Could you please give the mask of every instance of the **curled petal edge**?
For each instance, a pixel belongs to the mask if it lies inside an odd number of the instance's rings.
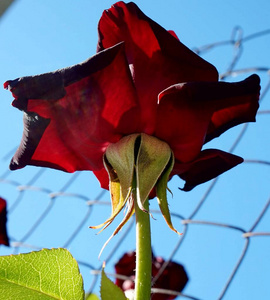
[[[243,158],[220,150],[214,149],[207,149],[202,151],[198,157],[193,162],[186,164],[179,164],[176,166],[176,170],[182,168],[182,172],[179,173],[178,176],[185,181],[184,187],[179,189],[186,191],[191,191],[195,187],[200,184],[204,183],[212,179],[229,170],[239,164],[243,162]]]

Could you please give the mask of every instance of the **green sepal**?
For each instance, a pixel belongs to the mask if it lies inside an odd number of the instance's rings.
[[[128,298],[126,298],[124,292],[109,279],[106,275],[103,267],[101,277],[101,285],[100,290],[101,300],[128,300]]]
[[[157,181],[169,162],[171,155],[171,150],[168,144],[156,138],[142,133],[141,136],[141,141],[137,157],[136,164],[136,173],[137,195],[137,202],[140,209],[144,211],[148,211],[144,207],[144,203],[148,197],[151,191],[154,187]]]
[[[136,201],[140,210],[149,213],[144,205],[152,190],[156,187],[159,205],[162,213],[167,223],[171,229],[177,232],[174,228],[171,221],[166,194],[167,190],[167,184],[169,177],[174,165],[174,161],[173,154],[168,144],[152,136],[142,133],[140,134],[134,134],[124,137],[114,144],[110,144],[107,148],[104,156],[103,161],[109,177],[112,209],[111,216],[103,223],[97,226],[91,226],[91,228],[97,228],[104,227],[101,231],[111,224],[120,211],[126,206],[125,216],[121,222],[107,241],[102,248],[99,256],[112,237],[118,233],[131,217],[134,213],[134,201]]]
[[[129,198],[129,201],[127,201],[127,206],[126,208],[127,210],[123,219],[119,225],[117,227],[109,238],[104,244],[101,249],[98,257],[100,258],[101,255],[103,251],[112,238],[117,234],[128,221],[134,213],[135,210],[134,207],[133,193],[132,192]],[[105,229],[108,225],[106,225]]]
[[[104,155],[103,162],[109,176],[111,200],[112,208],[111,216],[103,223],[99,225],[89,227],[95,229],[100,228],[104,226],[100,232],[110,225],[114,219],[124,207],[129,198],[131,193],[134,170],[135,159],[134,158],[134,149],[136,140],[139,135],[138,134],[134,134],[122,138],[121,140],[114,144],[109,145],[106,150],[106,154]],[[121,229],[122,225],[117,231],[117,232]]]
[[[110,188],[111,200],[112,210],[111,215],[104,223],[94,226],[90,226],[90,228],[95,229],[102,228],[100,227],[105,226],[98,232],[100,233],[101,232],[111,224],[114,219],[124,207],[127,201],[128,197],[124,198],[122,197],[121,190],[121,185],[118,177],[115,171],[109,163],[107,161],[105,156],[104,159],[104,165],[106,169],[109,176]]]
[[[167,199],[167,185],[169,178],[169,176],[173,168],[174,164],[174,156],[172,152],[171,153],[171,157],[169,162],[165,170],[160,177],[156,185],[156,195],[159,206],[162,214],[167,224],[172,230],[181,235],[174,227],[172,224],[171,217],[169,209],[169,207]]]
[[[109,145],[106,150],[106,158],[112,167],[114,169],[121,184],[121,196],[125,199],[129,195],[132,184],[134,172],[135,159],[134,158],[134,151],[136,139],[138,138],[139,134],[131,134],[133,135],[126,136],[121,139],[117,143]]]

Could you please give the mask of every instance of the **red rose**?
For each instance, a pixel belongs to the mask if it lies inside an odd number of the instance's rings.
[[[188,277],[185,270],[183,266],[175,262],[169,262],[169,263],[153,286],[155,288],[170,290],[177,292],[181,292],[185,286],[188,281]],[[129,252],[125,253],[115,265],[115,271],[117,275],[123,275],[129,277],[129,279],[116,278],[115,284],[120,287],[123,291],[132,290],[135,286],[134,282],[135,274],[135,266],[136,252]],[[163,258],[159,257],[155,257],[153,254],[152,259],[152,274],[153,278],[157,275],[163,264],[165,262]],[[164,300],[175,299],[176,296],[166,294],[156,293],[151,296],[151,300]]]
[[[242,82],[232,83],[218,82],[218,73],[213,66],[192,52],[179,41],[174,33],[166,30],[142,13],[134,3],[118,2],[103,13],[99,23],[99,32],[98,53],[82,64],[50,73],[8,81],[3,85],[12,91],[14,97],[13,106],[24,111],[24,132],[20,146],[11,161],[10,168],[14,170],[28,165],[43,166],[70,172],[78,170],[93,170],[103,188],[108,189],[109,180],[102,159],[108,145],[115,143],[125,136],[135,133],[144,133],[156,137],[169,145],[175,157],[175,163],[170,177],[177,174],[186,181],[183,190],[189,190],[201,183],[211,179],[242,162],[242,158],[216,149],[201,150],[203,145],[232,127],[241,123],[254,121],[258,106],[260,85],[258,75],[253,75]]]
[[[0,244],[2,244],[8,246],[9,246],[9,238],[8,238],[6,226],[7,218],[6,201],[2,198],[0,196]]]

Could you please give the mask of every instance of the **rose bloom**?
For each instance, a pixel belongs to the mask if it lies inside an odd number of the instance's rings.
[[[109,146],[132,134],[144,134],[166,143],[170,148],[174,157],[174,163],[168,179],[175,175],[180,176],[185,182],[183,190],[188,191],[196,186],[213,178],[230,169],[243,161],[241,157],[215,149],[202,150],[202,146],[232,127],[245,122],[254,122],[258,106],[260,82],[258,75],[252,75],[242,82],[227,83],[218,81],[218,73],[215,67],[198,56],[181,43],[174,32],[166,30],[149,18],[133,3],[118,2],[109,9],[104,11],[98,26],[99,38],[96,55],[84,62],[67,68],[35,76],[29,76],[7,81],[3,87],[10,89],[14,98],[12,105],[24,112],[24,129],[21,143],[10,164],[11,171],[30,165],[47,167],[69,172],[84,170],[92,170],[103,188],[109,189],[109,177],[103,163],[104,156]]]
[[[176,292],[181,292],[184,288],[188,281],[188,277],[184,268],[182,265],[171,261],[164,270],[158,278],[152,288],[156,288],[175,291]],[[127,279],[123,279],[119,277],[116,277],[115,284],[121,288],[125,292],[131,290],[133,290],[135,286],[134,282],[135,276],[135,268],[136,252],[129,252],[125,253],[115,265],[115,271],[117,275],[122,275],[128,277]],[[163,258],[152,255],[152,277],[154,278],[162,267],[163,263],[165,262]],[[164,300],[175,299],[177,296],[166,294],[158,293],[154,293],[151,297],[152,300]]]

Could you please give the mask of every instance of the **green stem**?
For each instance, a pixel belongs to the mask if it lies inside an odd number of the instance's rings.
[[[146,300],[150,299],[151,293],[152,262],[151,238],[150,225],[150,214],[143,211],[138,207],[136,197],[135,198],[135,204],[136,226],[136,266],[135,289],[135,300]],[[147,199],[144,204],[145,209],[149,211],[149,200]]]

